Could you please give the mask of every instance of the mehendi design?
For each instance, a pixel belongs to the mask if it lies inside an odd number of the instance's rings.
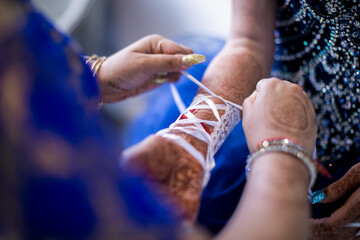
[[[279,99],[279,97],[274,97],[271,101],[270,105],[271,107],[267,109],[265,115],[269,120],[272,126],[270,127],[275,127],[276,129],[289,131],[296,132],[310,132],[310,120],[308,116],[308,112],[306,104],[303,99],[296,96],[295,94],[288,98],[289,100],[285,102]],[[293,112],[299,112],[303,115],[294,115]],[[296,110],[296,108],[301,108],[301,110]],[[288,92],[283,94],[289,94]],[[283,96],[280,97],[283,99]]]

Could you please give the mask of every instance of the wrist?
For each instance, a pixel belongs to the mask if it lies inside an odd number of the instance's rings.
[[[315,182],[317,174],[316,164],[315,160],[305,152],[301,146],[292,141],[287,138],[274,138],[272,139],[268,139],[261,141],[248,157],[247,161],[246,170],[247,175],[249,175],[253,165],[259,158],[274,152],[285,154],[289,155],[292,159],[295,159],[305,167],[308,171],[310,181],[309,182],[309,191]]]
[[[306,191],[307,191],[310,183],[310,175],[308,170],[306,166],[294,156],[283,152],[269,152],[257,157],[256,161],[253,162],[252,167],[251,174],[253,174],[257,177],[260,176],[264,176],[265,179],[273,179],[272,183],[276,183],[280,185],[286,185],[284,186],[275,186],[279,189],[283,189],[286,186],[290,187],[294,187],[295,182],[299,188],[300,187]]]
[[[204,171],[203,184],[206,185],[209,179],[211,171],[215,165],[214,156],[217,151],[233,128],[240,120],[240,116],[238,107],[224,99],[214,96],[200,94],[195,97],[193,102],[177,120],[166,129],[160,131],[156,134],[172,140],[181,146],[185,150],[189,152],[194,158],[198,160],[203,167]]]
[[[93,56],[84,56],[85,63],[89,65],[94,78],[98,80],[98,74],[107,58],[103,56],[101,57],[95,54],[91,55]],[[98,102],[97,106],[97,110],[99,110],[103,107],[103,103],[102,92],[101,90],[101,95]],[[99,80],[98,83],[100,86]],[[101,89],[101,85],[99,88]]]
[[[240,47],[233,49],[225,46],[224,49],[210,64],[204,75],[202,82],[206,86],[220,96],[228,100],[241,105],[245,98],[249,96],[255,89],[257,82],[264,77],[259,62],[255,57],[253,52],[244,48]]]

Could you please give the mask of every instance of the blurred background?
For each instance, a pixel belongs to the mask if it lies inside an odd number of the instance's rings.
[[[175,40],[188,36],[203,37],[211,37],[225,39],[230,27],[231,0],[60,0],[33,0],[34,4],[50,18],[55,22],[58,28],[72,36],[78,43],[82,51],[88,55],[95,54],[102,56],[107,56],[121,49],[135,41],[149,34],[159,34],[170,39]],[[139,96],[113,104],[106,104],[102,112],[111,122],[120,127],[135,118],[146,108],[148,104],[143,96]]]

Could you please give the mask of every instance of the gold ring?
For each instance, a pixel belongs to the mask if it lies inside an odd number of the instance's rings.
[[[156,79],[152,79],[151,82],[157,84],[162,84],[169,81],[169,79],[167,78],[154,78]]]

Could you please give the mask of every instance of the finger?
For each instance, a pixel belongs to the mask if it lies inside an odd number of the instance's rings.
[[[258,82],[256,86],[256,90],[257,92],[261,92],[261,89],[265,83],[265,81],[268,79],[262,79],[259,81]]]
[[[342,207],[341,207],[333,213],[330,217],[328,221],[328,223],[333,229],[337,226],[341,226],[342,227],[351,222],[355,219],[360,216],[360,188],[358,188],[349,198]]]
[[[162,84],[168,82],[174,82],[178,81],[181,75],[181,73],[179,72],[172,72],[164,74],[159,74],[159,73],[154,75],[154,77],[150,79],[151,83],[160,84]]]
[[[359,163],[355,165],[340,179],[323,190],[323,191],[325,195],[325,199],[320,202],[322,203],[327,203],[335,201],[341,198],[347,193],[351,191],[352,191],[358,187],[360,187],[360,163]]]
[[[309,239],[318,240],[338,240],[345,239],[347,240],[357,235],[358,229],[356,228],[347,228],[339,226],[333,227],[328,224],[328,222],[330,218],[322,218],[320,219],[312,219],[310,220],[311,226],[311,238]]]
[[[319,219],[310,219],[310,222],[312,235],[317,236],[321,236],[319,235],[326,236],[330,236],[334,234],[333,231],[333,230],[327,222],[328,222],[329,218],[321,218]]]
[[[261,91],[265,89],[274,88],[275,84],[278,84],[279,82],[283,82],[283,81],[276,78],[265,78],[267,79],[262,79],[257,83],[256,87],[256,91],[259,93],[261,93]]]
[[[151,51],[151,53],[158,54],[192,54],[193,52],[191,49],[179,44],[175,43],[175,42],[160,36],[155,35],[155,36],[150,37]]]
[[[242,105],[243,109],[243,113],[245,117],[247,114],[247,113],[251,112],[253,106],[256,100],[258,94],[256,90],[253,93],[243,101]]]
[[[348,236],[348,240],[350,236],[354,236],[354,228],[343,227],[348,223],[356,221],[360,214],[360,200],[359,202],[360,194],[360,189],[359,189],[353,193],[353,194],[343,206],[336,211],[328,218],[314,219],[310,220],[313,235],[319,237],[319,239],[332,239],[335,235],[335,239],[344,239],[341,237]]]
[[[337,233],[330,237],[333,237],[329,239],[340,240],[347,240],[354,239],[359,230],[357,229],[352,229],[342,228],[344,229],[340,229]],[[328,238],[324,239],[327,240],[328,240]]]
[[[183,56],[182,60],[184,65],[189,66],[195,65],[201,63],[205,61],[206,59],[204,55],[196,54],[191,54]]]
[[[197,64],[204,61],[204,57],[205,56],[196,54],[188,55],[178,55],[158,54],[154,54],[150,55],[148,54],[144,54],[140,57],[144,58],[142,60],[144,68],[148,68],[145,70],[153,73],[164,72],[176,72],[184,70],[185,70],[190,67],[189,66]]]
[[[174,82],[178,81],[181,75],[181,73],[177,72],[171,72],[169,73],[168,73],[167,77],[169,82]]]
[[[183,55],[175,55],[160,54],[152,55],[142,55],[143,59],[143,64],[141,65],[148,69],[145,70],[154,74],[160,72],[177,72],[182,70],[186,70],[188,67],[183,63],[182,59]]]
[[[346,227],[350,227],[354,229],[355,230],[356,230],[354,235],[353,236],[352,240],[360,239],[360,216],[357,217],[357,218],[352,221],[352,223],[346,224]]]

